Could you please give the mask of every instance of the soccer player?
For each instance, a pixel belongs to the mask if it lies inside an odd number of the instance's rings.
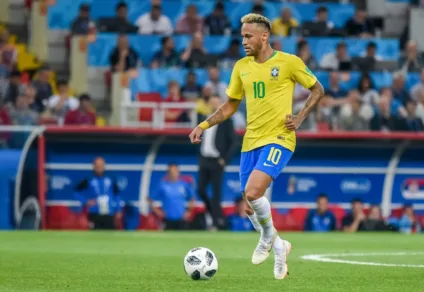
[[[273,247],[275,252],[274,275],[276,279],[284,279],[289,271],[286,262],[287,256],[291,249],[291,244],[287,241],[281,239],[273,225],[270,201],[263,195],[272,182],[278,176],[293,154],[296,142],[295,131],[317,104],[324,94],[323,87],[313,74],[297,56],[273,50],[270,43],[271,22],[265,17],[258,14],[248,14],[241,18],[242,25],[241,34],[243,38],[243,45],[247,56],[241,59],[235,64],[227,90],[228,100],[212,115],[196,127],[189,136],[192,143],[200,143],[203,131],[219,123],[232,116],[237,110],[241,101],[245,96],[247,107],[247,126],[243,141],[240,165],[240,172],[241,190],[250,207],[246,211],[256,230],[260,231],[261,235],[257,246],[253,253],[252,263],[258,265],[264,262],[268,257]],[[311,93],[302,110],[296,115],[292,115],[292,97],[296,82],[309,89]]]

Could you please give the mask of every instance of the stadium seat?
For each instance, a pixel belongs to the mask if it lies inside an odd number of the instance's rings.
[[[149,216],[141,216],[140,220],[141,222],[139,229],[146,230],[159,230],[159,221],[157,217],[152,214],[147,215]]]
[[[342,224],[342,220],[345,215],[346,215],[346,211],[342,208],[337,206],[330,206],[329,209],[334,215],[336,219],[337,227],[338,228],[340,228]]]
[[[159,102],[161,101],[161,97],[159,93],[140,93],[136,96],[138,97],[138,101],[143,102],[141,101],[148,102]],[[139,121],[151,122],[153,118],[153,110],[150,108],[141,108],[139,112]]]

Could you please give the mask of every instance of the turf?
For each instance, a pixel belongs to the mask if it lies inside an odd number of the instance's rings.
[[[317,262],[305,260],[300,257],[307,254],[366,253],[423,252],[424,235],[378,234],[313,234],[297,233],[281,234],[293,243],[294,249],[289,258],[290,275],[283,281],[273,280],[273,257],[257,268],[249,262],[258,238],[258,233],[241,234],[237,233],[201,233],[93,232],[0,232],[0,291],[17,291],[21,292],[38,291],[103,291],[232,291],[374,291],[423,291],[424,279],[424,269],[420,268],[372,266]],[[185,275],[183,267],[183,257],[188,250],[197,246],[204,246],[213,250],[218,258],[219,268],[214,278],[208,281],[194,281]],[[398,256],[388,255],[364,255],[339,258],[344,260],[399,264],[424,264],[424,254]]]

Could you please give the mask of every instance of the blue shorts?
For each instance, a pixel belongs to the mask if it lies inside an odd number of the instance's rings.
[[[241,153],[240,172],[241,192],[244,192],[249,177],[251,173],[254,169],[259,170],[267,174],[275,180],[289,161],[293,154],[293,152],[287,149],[280,145],[276,144],[269,144],[250,151]]]

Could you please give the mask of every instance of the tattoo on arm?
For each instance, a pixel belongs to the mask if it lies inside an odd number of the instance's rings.
[[[223,108],[219,108],[215,113],[206,120],[209,124],[210,128],[211,127],[224,121],[225,119],[222,109]]]
[[[210,127],[214,126],[224,121],[234,114],[236,112],[241,100],[229,98],[215,113],[206,120],[208,122],[209,126]]]
[[[320,100],[324,95],[324,90],[321,84],[318,81],[310,88],[311,92],[302,110],[299,112],[298,117],[303,121],[309,114],[318,103]]]

